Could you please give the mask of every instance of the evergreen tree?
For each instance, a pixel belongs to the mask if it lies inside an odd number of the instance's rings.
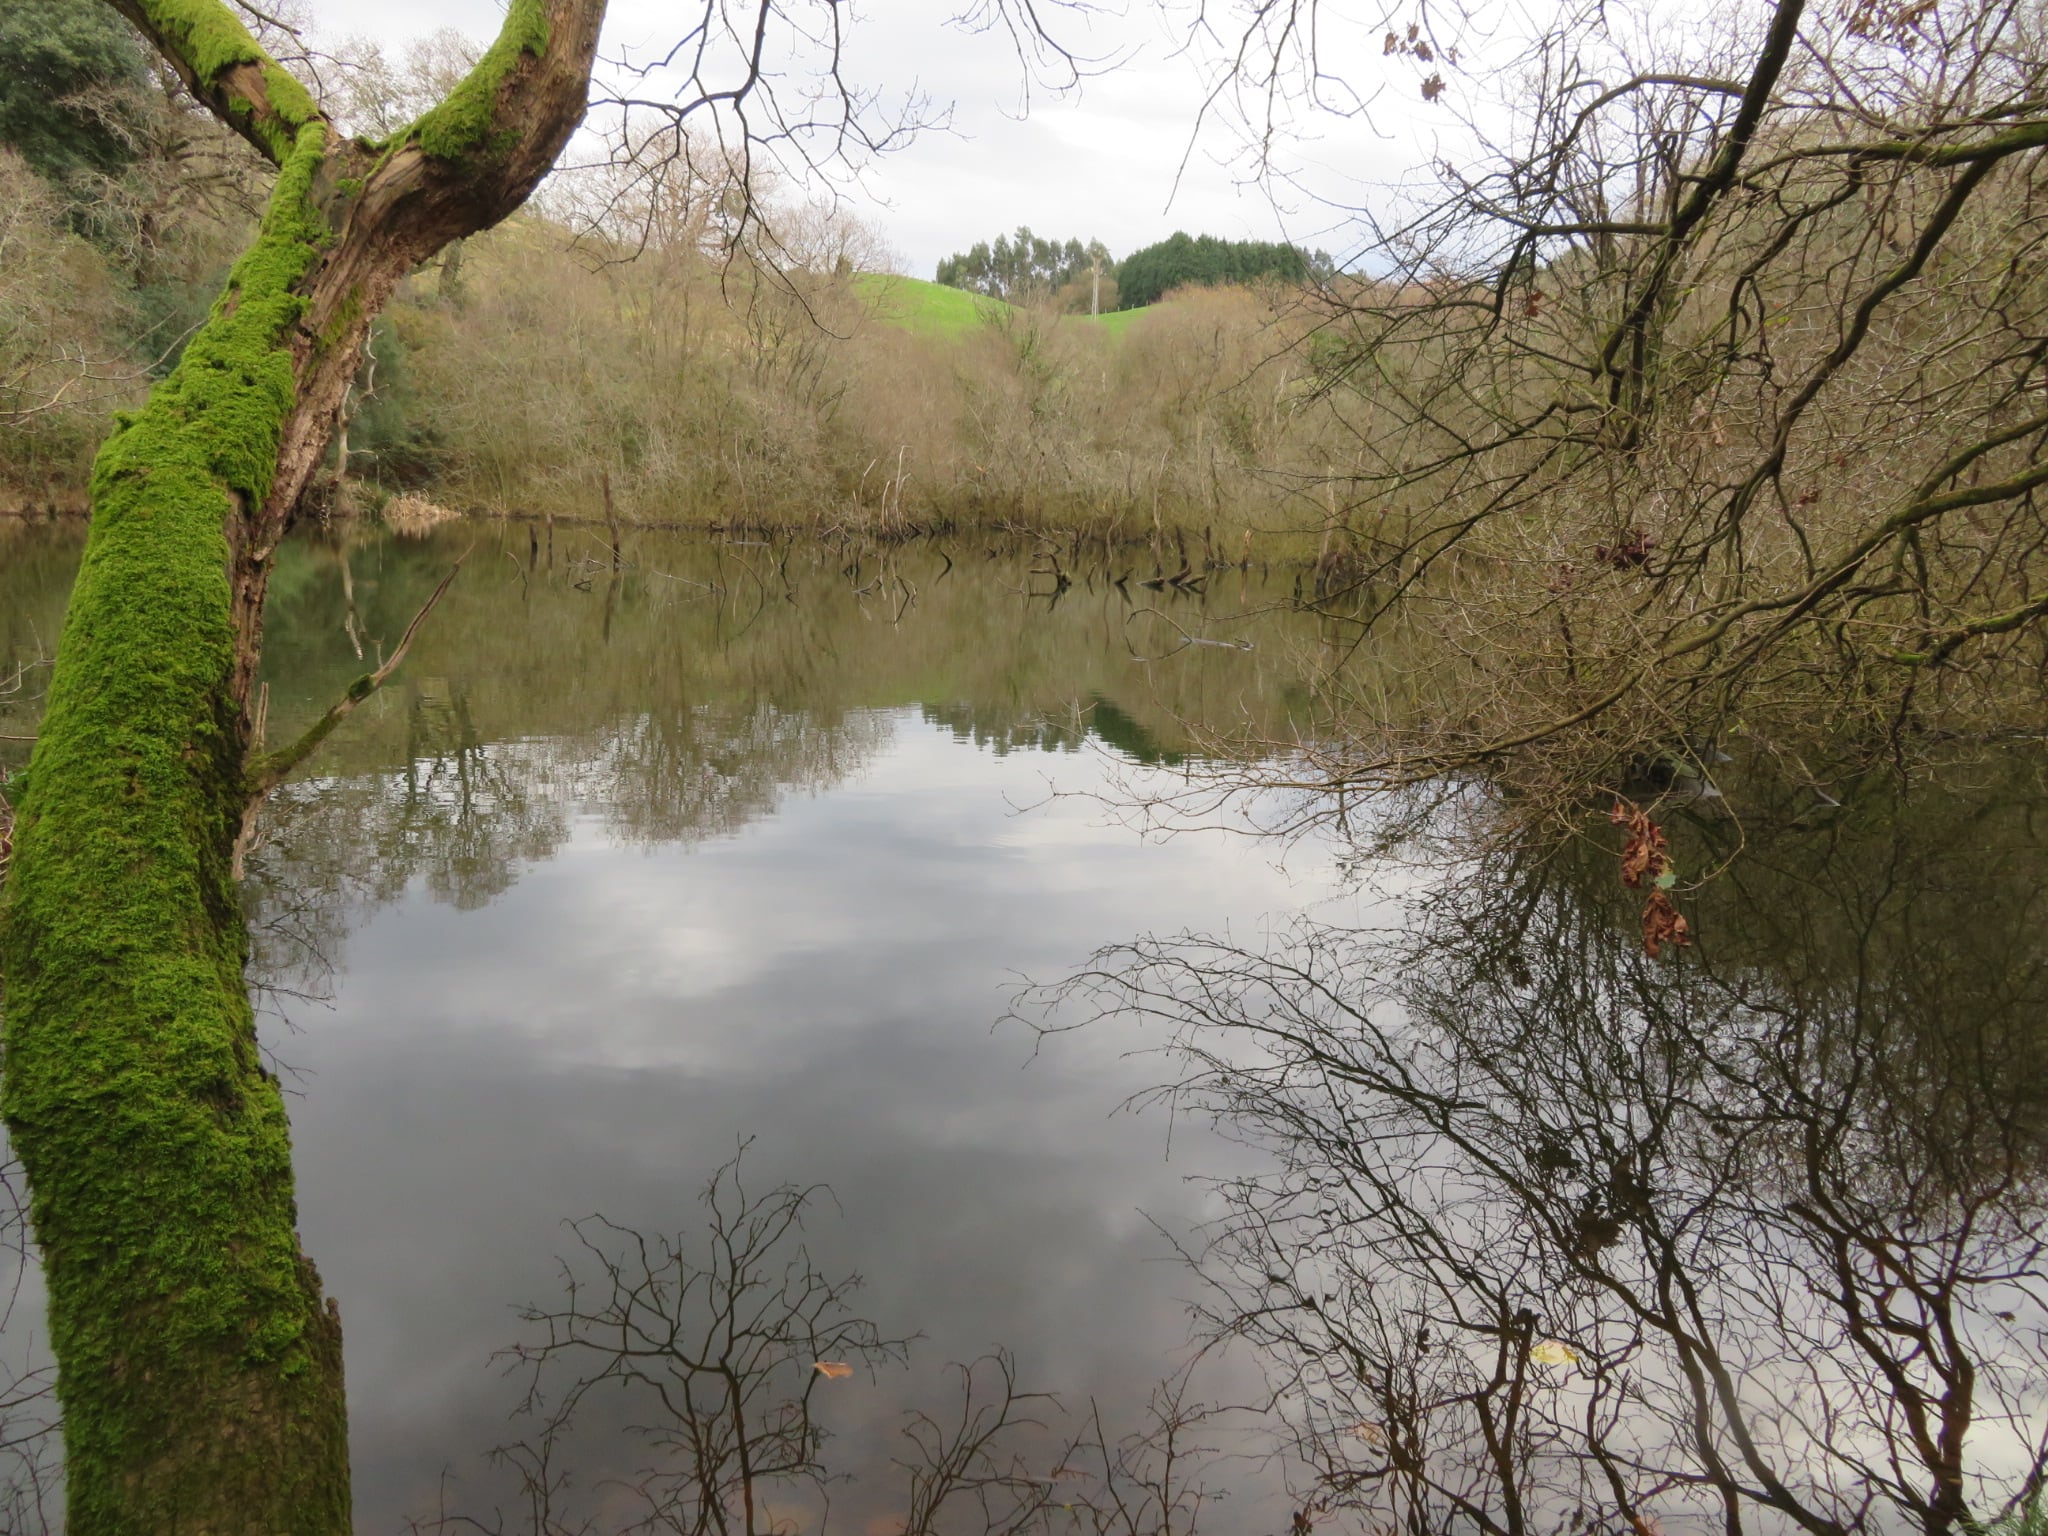
[[[1092,252],[1100,244],[1071,238],[1062,243],[1040,237],[1021,224],[1012,234],[998,236],[993,243],[979,242],[966,252],[948,256],[937,264],[934,281],[1012,303],[1028,303],[1043,300],[1094,271]]]
[[[1311,264],[1306,254],[1291,244],[1249,241],[1226,241],[1208,234],[1193,238],[1179,230],[1169,238],[1131,254],[1116,268],[1120,307],[1131,308],[1151,304],[1176,287],[1193,285],[1208,286],[1273,279],[1297,283],[1307,281]]]
[[[0,8],[0,142],[15,148],[42,178],[62,188],[75,188],[89,176],[117,176],[134,162],[137,152],[130,126],[140,123],[149,73],[136,33],[106,5],[89,0],[7,0]]]

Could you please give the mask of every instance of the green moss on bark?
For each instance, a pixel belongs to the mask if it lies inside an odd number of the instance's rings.
[[[256,127],[272,159],[281,163],[292,154],[297,133],[320,116],[316,105],[299,81],[271,59],[227,7],[215,0],[140,0],[145,15],[173,52],[191,66],[202,90],[210,90],[227,70],[250,64],[260,69],[265,95],[280,122]]]
[[[407,135],[430,155],[458,163],[491,151],[500,90],[523,56],[542,56],[548,44],[549,30],[541,0],[513,0],[498,37],[477,64],[445,100],[419,118]]]
[[[228,687],[234,661],[225,527],[234,497],[257,506],[268,490],[295,389],[289,343],[305,306],[296,291],[327,236],[311,198],[325,130],[309,122],[291,144],[260,234],[174,373],[106,444],[94,466],[94,522],[67,616],[17,833],[0,934],[8,984],[0,1107],[30,1179],[34,1227],[44,1255],[63,1409],[73,1536],[180,1529],[339,1533],[349,1525],[338,1333],[298,1248],[284,1101],[261,1065],[243,975],[246,945],[230,864],[245,794],[242,732]]]

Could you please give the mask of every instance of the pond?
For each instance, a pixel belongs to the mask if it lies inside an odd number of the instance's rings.
[[[1053,1394],[977,1494],[1042,1500],[1037,1530],[1163,1526],[1143,1505],[1162,1443],[1125,1438],[1170,1421],[1209,1528],[1612,1532],[1937,1530],[2021,1516],[2048,1437],[2048,944],[2048,827],[2037,743],[1967,751],[1910,780],[1877,761],[1827,793],[1726,766],[1654,804],[1693,943],[1653,956],[1606,805],[1566,839],[1503,835],[1513,808],[1478,782],[1419,792],[1394,846],[1385,816],[1276,839],[1303,806],[1271,789],[1171,816],[1233,741],[1283,742],[1310,723],[1310,679],[1347,637],[1294,607],[1292,575],[1226,571],[1185,592],[969,539],[877,551],[633,533],[618,556],[589,529],[492,524],[291,545],[276,576],[265,654],[267,739],[286,742],[392,648],[458,559],[463,565],[399,671],[268,806],[247,883],[264,1042],[291,1092],[303,1237],[343,1315],[359,1530],[391,1532],[461,1514],[509,1532],[704,1514],[651,1467],[729,1455],[619,1376],[632,1326],[669,1321],[695,1340],[729,1295],[716,1274],[678,1302],[662,1237],[698,1258],[714,1218],[743,1250],[783,1186],[828,1186],[745,1269],[767,1314],[872,1322],[771,1339],[761,1425],[800,1392],[838,1526],[901,1531],[931,1457],[901,1431],[955,1422],[961,1362]],[[80,533],[0,527],[0,656],[33,663],[56,633]],[[818,1529],[818,1497],[764,1484],[763,1527]],[[1,705],[0,764],[23,761],[34,670]],[[18,1366],[38,1334],[32,1275],[5,1333]],[[929,1530],[1008,1529],[969,1496]],[[1280,1391],[1278,1417],[1210,1413]]]
[[[621,572],[590,533],[495,527],[288,550],[276,574],[264,651],[271,742],[287,741],[392,646],[458,557],[465,566],[399,671],[271,804],[248,870],[266,1039],[291,1092],[303,1238],[343,1316],[360,1529],[393,1530],[459,1497],[503,1493],[482,1456],[519,1432],[507,1419],[524,1388],[492,1359],[524,1334],[516,1307],[557,1300],[570,1220],[593,1214],[652,1232],[695,1228],[702,1185],[745,1142],[748,1185],[830,1184],[806,1237],[820,1270],[864,1276],[857,1309],[890,1335],[920,1334],[907,1376],[835,1381],[819,1407],[839,1469],[882,1479],[901,1408],[945,1394],[944,1364],[1013,1350],[1021,1383],[1127,1415],[1186,1354],[1188,1281],[1157,1228],[1185,1237],[1212,1209],[1189,1177],[1228,1161],[1207,1129],[1118,1113],[1158,1072],[1113,1031],[1040,1043],[1005,1015],[1020,984],[1073,970],[1099,945],[1142,931],[1239,928],[1340,894],[1328,851],[1213,833],[1146,839],[1118,809],[1156,784],[1169,792],[1202,734],[1284,730],[1295,693],[1290,652],[1315,630],[1235,572],[1198,597],[1085,582],[1061,593],[1032,556],[972,545],[865,556],[634,535]],[[17,656],[55,633],[78,536],[61,528],[7,544],[6,644]],[[632,1472],[597,1451],[578,1481]]]

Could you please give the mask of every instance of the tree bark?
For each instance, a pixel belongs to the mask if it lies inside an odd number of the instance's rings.
[[[369,322],[405,274],[447,242],[499,222],[528,196],[581,119],[604,0],[514,0],[498,41],[450,98],[386,145],[346,141],[218,0],[108,0],[153,40],[197,95],[280,168],[261,229],[177,370],[114,432],[94,465],[92,525],[18,814],[0,936],[7,986],[0,1110],[28,1174],[60,1374],[71,1532],[343,1533],[350,1524],[339,1316],[298,1245],[287,1123],[277,1084],[261,1065],[243,972],[248,951],[231,861],[251,789],[249,714],[271,558],[297,498],[327,450]]]

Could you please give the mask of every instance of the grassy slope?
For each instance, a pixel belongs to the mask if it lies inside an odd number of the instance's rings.
[[[1107,334],[1113,337],[1120,337],[1145,315],[1151,314],[1154,306],[1141,306],[1133,309],[1107,312],[1097,316],[1086,316],[1076,317],[1080,323],[1098,326]]]
[[[951,338],[964,334],[989,315],[1007,310],[1007,304],[920,279],[883,274],[864,274],[857,280],[862,292],[869,296],[880,319],[922,335]],[[1133,309],[1096,317],[1074,316],[1075,323],[1099,325],[1111,336],[1121,336],[1147,309]]]
[[[862,274],[857,280],[860,290],[872,300],[878,318],[919,334],[941,337],[955,337],[969,331],[987,315],[1008,308],[1002,302],[923,280],[886,274]]]

